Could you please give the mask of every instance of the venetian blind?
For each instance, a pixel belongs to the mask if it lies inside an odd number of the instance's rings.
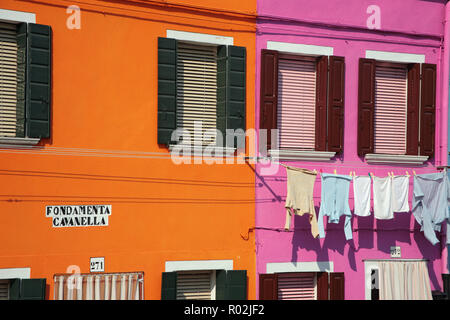
[[[315,273],[299,273],[291,274],[288,273],[284,274],[278,274],[278,300],[317,300]]]
[[[397,68],[380,66],[376,66],[375,73],[375,102],[374,125],[374,152],[382,154],[406,154],[406,132],[407,92],[407,68]]]
[[[186,129],[191,136],[191,144],[194,143],[194,139],[203,145],[215,143],[215,133],[204,135],[206,130],[211,129],[216,130],[217,80],[217,47],[213,46],[201,45],[186,43],[179,41],[177,49],[177,127]],[[201,122],[201,130],[194,131],[194,126],[196,121],[199,121],[198,126]]]
[[[212,273],[211,271],[196,271],[190,272],[177,272],[177,300],[185,300],[189,299],[200,300],[212,300],[212,285],[211,281]]]
[[[278,68],[278,96],[277,125],[279,129],[279,149],[293,149],[314,150],[315,146],[315,114],[316,84],[316,63],[312,61],[281,59],[280,57]]]
[[[17,25],[0,22],[0,136],[16,136],[16,113],[17,91],[17,49],[16,26]]]
[[[9,300],[9,280],[0,280],[0,300]]]

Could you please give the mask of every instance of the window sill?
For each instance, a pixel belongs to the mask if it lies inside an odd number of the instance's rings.
[[[428,160],[428,156],[403,155],[380,154],[366,154],[365,159],[368,164],[395,164],[418,165],[423,165],[424,162]]]
[[[236,148],[222,147],[200,146],[194,146],[188,145],[178,144],[176,145],[169,145],[169,149],[170,153],[177,153],[181,156],[192,156],[213,157],[234,157],[235,155]]]
[[[270,157],[274,160],[291,160],[314,161],[329,161],[335,156],[336,152],[318,151],[311,151],[289,150],[269,150]]]
[[[31,146],[35,146],[40,142],[40,138],[27,138],[7,137],[0,137],[0,146],[5,147],[18,147]]]

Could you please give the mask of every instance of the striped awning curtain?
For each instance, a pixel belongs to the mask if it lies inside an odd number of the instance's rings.
[[[16,25],[0,22],[0,136],[16,136],[16,127],[17,123],[16,118],[17,86],[17,44]]]
[[[296,273],[292,274],[286,273],[279,273],[278,276],[278,300],[317,300],[316,285],[316,278],[315,273]]]
[[[212,300],[212,271],[194,271],[190,272],[186,271],[187,272],[177,272],[177,300]]]
[[[283,59],[279,58],[278,83],[278,97],[277,124],[279,131],[279,149],[285,149],[314,150],[315,146],[315,110],[316,88],[316,62],[312,61]]]
[[[375,104],[374,137],[374,152],[382,154],[406,154],[406,138],[407,94],[407,68],[395,67],[376,66],[375,75]]]
[[[192,44],[179,41],[177,49],[177,128],[182,128],[188,131],[191,136],[190,144],[195,143],[205,145],[215,143],[216,134],[215,130],[217,127],[216,121],[217,87],[217,46],[212,46]],[[194,126],[198,127],[197,132],[194,132]],[[208,134],[205,136],[205,131],[209,129]]]
[[[143,273],[117,273],[115,274],[74,274],[58,275],[54,277],[55,289],[55,300],[142,300],[143,278]]]

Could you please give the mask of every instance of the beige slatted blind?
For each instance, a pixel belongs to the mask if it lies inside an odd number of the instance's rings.
[[[285,274],[278,274],[278,300],[317,300],[316,285],[316,278],[315,273],[302,273],[300,274],[296,273],[292,274],[287,273]]]
[[[278,105],[277,114],[279,133],[279,149],[291,149],[314,150],[315,146],[315,108],[316,86],[316,63],[311,61],[279,59],[278,82]]]
[[[406,154],[407,91],[407,71],[406,67],[402,68],[395,68],[391,67],[377,66],[375,74],[375,110],[374,133],[374,152],[382,154]]]
[[[16,113],[17,91],[17,50],[16,25],[4,23],[0,22],[0,136],[16,136]]]
[[[212,271],[185,271],[181,272],[177,272],[177,300],[185,300],[189,299],[198,300],[212,300]]]
[[[0,280],[0,300],[9,300],[9,280]]]
[[[215,143],[215,133],[205,138],[203,133],[208,129],[216,129],[217,77],[217,46],[200,45],[181,42],[178,42],[177,55],[177,127],[187,129],[191,135],[191,144],[196,139],[204,145],[208,144]],[[202,130],[194,136],[194,121],[201,121]]]

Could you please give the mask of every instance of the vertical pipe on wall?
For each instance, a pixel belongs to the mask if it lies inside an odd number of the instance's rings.
[[[444,29],[444,41],[443,45],[444,49],[442,62],[441,66],[443,75],[442,78],[442,83],[441,116],[441,124],[440,137],[442,150],[439,150],[441,159],[441,165],[447,165],[448,149],[448,124],[450,120],[448,117],[448,109],[450,104],[449,97],[449,89],[450,81],[449,83],[450,63],[450,2],[447,1],[445,6]],[[442,273],[449,273],[447,259],[448,261],[448,248],[446,245],[446,238],[444,234],[442,241],[442,254],[441,258],[442,268]]]

